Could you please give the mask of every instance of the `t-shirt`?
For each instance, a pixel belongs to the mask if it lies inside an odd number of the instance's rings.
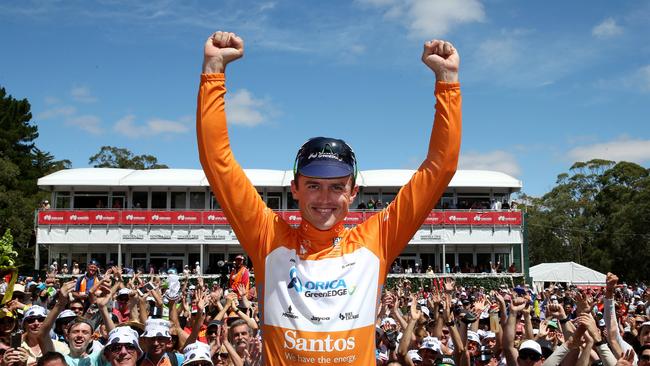
[[[159,363],[155,364],[147,357],[147,354],[145,354],[140,363],[140,366],[172,366],[172,363],[169,357],[169,353],[165,353],[158,362]],[[184,362],[184,357],[181,353],[174,352],[172,356],[176,358],[176,364],[180,366]]]
[[[77,358],[73,357],[68,354],[64,355],[66,362],[68,366],[102,366],[111,364],[107,360],[103,358],[101,352],[94,352],[82,357]]]
[[[42,352],[39,352],[39,354],[34,353],[33,349],[23,340],[21,347],[27,350],[28,354],[27,366],[31,366],[36,364],[38,358],[42,356]],[[52,340],[55,351],[65,355],[69,353],[69,348],[67,344],[56,340]]]
[[[437,108],[427,158],[389,205],[356,227],[346,228],[342,221],[329,230],[320,231],[304,220],[299,227],[293,227],[267,207],[233,156],[227,134],[224,97],[226,92],[224,74],[203,74],[201,78],[197,114],[197,129],[200,160],[211,187],[239,241],[252,260],[256,273],[256,284],[262,314],[263,350],[266,365],[294,365],[327,364],[375,365],[375,314],[389,266],[401,252],[429,214],[455,173],[460,145],[461,115],[461,97],[458,83],[436,83]]]

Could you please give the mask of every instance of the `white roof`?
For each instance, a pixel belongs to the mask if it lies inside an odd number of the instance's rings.
[[[149,186],[182,187],[204,187],[209,185],[203,171],[199,169],[162,169],[140,170],[105,168],[78,168],[57,171],[38,180],[38,186],[44,189],[54,186],[59,187],[126,187]],[[448,186],[453,188],[464,187],[484,187],[522,189],[522,182],[507,174],[495,171],[473,170],[458,170]],[[385,170],[374,170],[360,171],[356,183],[364,187],[402,187],[411,177],[416,170],[387,169]],[[289,187],[294,173],[290,170],[244,169],[245,173],[254,185],[260,187]]]
[[[530,267],[530,276],[534,282],[566,282],[578,285],[605,285],[606,275],[574,262],[561,262],[557,263],[545,263]]]

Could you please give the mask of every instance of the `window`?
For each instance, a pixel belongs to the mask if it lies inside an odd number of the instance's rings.
[[[151,208],[154,209],[166,209],[167,207],[167,192],[151,192]]]
[[[187,196],[186,192],[171,192],[171,208],[174,209],[183,209],[187,208],[186,202],[186,198]]]
[[[148,208],[148,192],[133,192],[132,197],[132,208],[139,209],[144,209]]]
[[[108,192],[74,192],[74,209],[103,209],[107,208],[108,203],[109,199]]]
[[[282,194],[283,193],[277,192],[268,192],[267,195],[267,207],[268,207],[274,210],[278,210],[281,208]]]
[[[71,199],[70,192],[56,192],[56,195],[54,208],[60,209],[58,208],[64,209],[71,208]]]
[[[190,209],[204,209],[205,207],[205,192],[190,192]]]
[[[121,209],[125,207],[126,197],[126,193],[124,192],[112,192],[111,204],[110,207],[114,209]]]
[[[215,198],[212,192],[210,194],[210,209],[215,210],[220,210],[221,208],[219,203]]]

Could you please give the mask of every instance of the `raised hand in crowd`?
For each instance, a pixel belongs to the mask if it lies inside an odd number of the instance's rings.
[[[21,347],[16,348],[7,348],[2,356],[2,366],[26,366],[29,356],[26,349]]]

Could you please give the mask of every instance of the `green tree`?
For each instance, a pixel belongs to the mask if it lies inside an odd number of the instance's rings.
[[[595,159],[587,162],[576,162],[568,172],[559,175],[555,187],[541,198],[524,197],[527,202],[531,262],[535,264],[545,262],[574,261],[603,272],[612,271],[631,279],[650,279],[650,274],[645,264],[650,257],[650,199],[650,180],[648,170],[636,164]]]
[[[34,211],[38,204],[44,197],[44,193],[39,192],[36,182],[38,178],[55,171],[69,166],[69,161],[56,161],[52,155],[37,148],[34,143],[38,136],[38,130],[36,126],[30,123],[31,118],[30,105],[26,99],[17,100],[7,94],[5,88],[0,88],[0,232],[4,232],[9,228],[13,234],[13,246],[18,249],[19,253],[17,264],[22,264],[24,258],[33,260],[34,230]]]
[[[110,146],[102,146],[99,152],[89,158],[89,164],[91,164],[97,168],[112,168],[135,169],[139,170],[148,169],[155,169],[168,168],[168,166],[163,164],[159,164],[157,158],[151,155],[135,155],[129,150],[125,148],[121,148]]]

